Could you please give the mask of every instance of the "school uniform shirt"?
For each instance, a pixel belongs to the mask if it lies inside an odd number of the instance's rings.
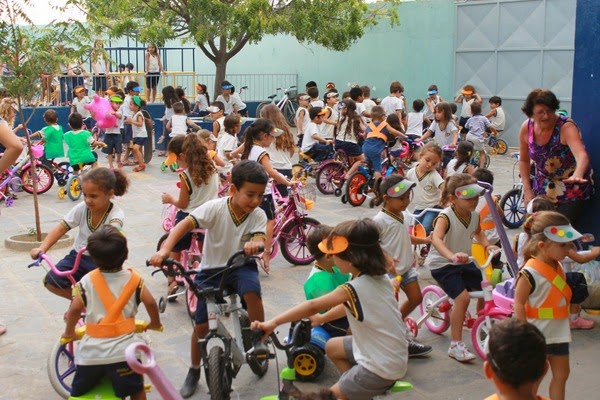
[[[134,113],[130,108],[130,104],[132,99],[132,96],[128,94],[127,96],[126,94],[121,110],[124,120],[128,117],[133,117]],[[165,112],[165,121],[169,120],[168,119]]]
[[[467,100],[463,95],[461,111],[460,117],[463,118],[469,118],[472,116],[471,107],[472,103],[476,100],[474,96],[469,100]]]
[[[130,344],[143,341],[134,333],[131,333],[115,337],[98,338],[84,335],[80,342],[75,356],[77,365],[106,365],[125,361],[125,350]],[[89,275],[85,275],[80,281],[75,292],[83,299],[86,309],[86,322],[98,324],[105,316],[107,312],[93,285]],[[125,269],[117,272],[102,274],[111,292],[117,298],[131,277],[131,272]],[[136,316],[144,283],[141,279],[138,288],[129,299],[122,311],[123,318],[130,318]]]
[[[432,132],[434,136],[435,142],[441,147],[447,146],[452,144],[453,140],[453,132],[458,130],[457,126],[453,121],[449,121],[444,129],[442,129],[437,121],[433,121],[428,130]]]
[[[504,130],[506,121],[505,118],[505,114],[502,108],[503,107],[498,107],[495,109],[496,115],[489,118],[492,127],[493,127],[499,132]]]
[[[112,225],[118,227],[122,227],[124,223],[124,211],[110,202],[108,208],[96,226],[92,225],[92,217],[91,213],[83,201],[71,209],[59,223],[68,231],[79,226],[79,230],[74,242],[72,249],[77,252],[86,247],[89,236],[99,228],[104,225]]]
[[[424,112],[408,112],[407,123],[406,135],[413,135],[422,136],[423,132],[423,128]]]
[[[301,145],[301,151],[304,152],[309,151],[318,141],[312,137],[315,135],[319,135],[319,128],[316,123],[310,121],[305,127],[304,134]]]
[[[367,116],[366,118],[363,114],[366,110],[365,104],[356,102],[356,110],[357,114],[361,117],[362,121],[366,124],[367,120]]]
[[[207,182],[199,186],[193,181],[188,169],[184,169],[179,175],[184,181],[189,194],[189,199],[188,206],[181,211],[188,213],[191,212],[201,205],[210,200],[216,199],[218,197],[219,179],[218,173],[213,173],[210,177]]]
[[[248,160],[255,161],[260,164],[262,159],[265,157],[270,160],[269,153],[267,149],[258,145],[254,144],[248,156]],[[270,181],[266,186],[265,190],[264,195],[271,195],[271,186]],[[271,178],[268,179],[271,180]]]
[[[229,95],[229,100],[228,102],[222,94],[218,96],[215,101],[220,101],[225,105],[224,112],[227,116],[228,115],[234,112],[234,106],[236,106],[238,112],[246,108],[246,105],[241,99],[237,93],[233,93]]]
[[[148,136],[144,120],[142,111],[138,111],[132,118],[132,119],[137,121],[137,120],[141,115],[142,117],[142,126],[137,126],[132,124],[133,139],[134,138],[147,138]]]
[[[408,348],[406,337],[406,329],[399,310],[392,285],[387,275],[373,276],[362,274],[340,286],[347,291],[350,299],[345,305],[345,310],[352,334],[353,354],[357,364],[384,379],[395,380],[403,377],[407,370]]]
[[[380,104],[383,108],[386,114],[387,115],[396,114],[398,110],[403,110],[404,106],[403,102],[400,98],[393,96],[387,96],[382,100],[381,104]]]
[[[219,124],[219,130],[217,134],[217,139],[219,139],[223,136],[227,134],[225,131],[224,122],[225,116],[223,116],[219,118],[215,121]]]
[[[251,212],[238,218],[233,211],[231,204],[231,197],[225,197],[209,201],[192,211],[187,218],[193,223],[193,228],[206,228],[200,270],[208,270],[219,267],[225,266],[230,256],[237,251],[243,249],[245,243],[255,237],[265,237],[267,218],[263,210],[258,207]]]
[[[372,100],[369,98],[365,98],[362,104],[364,105],[365,109],[366,112],[370,113],[373,107],[376,106],[376,103]]]
[[[298,132],[298,134],[302,133],[303,135],[304,131],[304,130],[307,125],[307,124],[311,122],[308,110],[306,108],[302,107],[298,107],[295,114],[296,125],[298,125],[298,119],[300,118],[300,114],[303,110],[304,112],[302,119],[302,122],[303,132]]]
[[[380,231],[380,240],[382,249],[390,256],[394,259],[395,268],[398,275],[402,275],[408,271],[414,266],[414,259],[408,227],[412,219],[411,216],[404,212],[399,215],[395,215],[384,208],[373,217],[373,219],[379,227]]]
[[[84,163],[92,163],[96,161],[96,158],[90,148],[90,146],[94,141],[92,133],[86,130],[81,130],[77,131],[70,131],[64,134],[64,140],[68,147],[67,155],[69,159],[69,164],[74,165]]]
[[[121,130],[123,127],[123,119],[124,121],[123,112],[123,107],[122,105],[116,113],[121,114],[121,118],[120,118],[115,115],[116,120],[116,124],[114,127],[106,128],[105,130],[105,134],[121,134]]]
[[[344,119],[340,124],[339,128],[338,128],[336,136],[336,140],[346,142],[357,144],[357,141],[356,136],[357,136],[354,131],[354,126],[352,125],[349,130],[347,134],[346,131],[348,124],[348,119]]]
[[[458,162],[459,161],[455,158],[454,158],[448,162],[446,169],[446,177],[461,173],[465,173],[464,172],[468,165],[468,163],[462,163],[458,168],[454,168]]]
[[[183,115],[174,114],[170,119],[171,123],[171,131],[168,137],[174,137],[178,135],[187,135],[187,115],[183,114]]]
[[[45,152],[45,157],[48,159],[52,159],[62,157],[64,157],[64,153],[63,136],[64,135],[62,126],[55,124],[57,125],[49,125],[41,129],[41,134],[42,138],[45,142],[44,146]]]
[[[319,135],[326,139],[334,139],[335,125],[328,124],[324,122],[319,125],[320,132]],[[328,118],[329,120],[337,122],[339,117],[339,112],[335,109],[326,105],[325,109],[329,110],[330,114]]]
[[[437,94],[433,100],[429,95],[425,102],[425,114],[432,122],[434,119],[434,112],[430,110],[430,109],[427,104],[427,100],[429,100],[435,110],[435,106],[441,102],[441,97]]]
[[[417,174],[416,166],[406,173],[406,179],[407,179],[418,184],[413,188],[413,199],[408,207],[409,211],[420,210],[438,205],[440,200],[441,194],[440,186],[443,182],[443,179],[437,171],[433,170],[420,177]]]
[[[217,153],[219,157],[225,162],[225,166],[216,168],[222,173],[229,173],[233,166],[232,162],[229,159],[226,154],[231,152],[236,149],[238,145],[238,141],[236,136],[226,132],[218,138],[217,145]]]
[[[76,108],[76,112],[80,114],[84,120],[92,117],[90,111],[83,107],[86,105],[91,104],[92,100],[87,96],[85,96],[81,99],[75,97],[72,102],[72,105]]]
[[[309,103],[312,108],[317,107],[325,108],[325,104],[324,104],[323,100],[318,99],[316,100],[311,100],[310,103]]]
[[[278,170],[283,169],[292,169],[292,162],[291,157],[289,151],[277,149],[275,143],[274,139],[271,144],[267,150],[272,164],[273,168]]]
[[[434,222],[434,226],[438,218],[444,218],[448,225],[443,241],[447,248],[456,253],[460,252],[471,255],[471,248],[475,232],[478,230],[480,221],[479,215],[476,211],[470,212],[469,216],[466,220],[458,214],[454,207],[449,207],[442,210]],[[455,265],[462,265],[462,263],[455,263],[440,254],[433,244],[425,262],[431,270],[439,269],[450,264]]]
[[[198,105],[198,111],[206,111],[209,105],[206,97],[204,94],[199,94],[198,96],[197,94],[195,101]]]

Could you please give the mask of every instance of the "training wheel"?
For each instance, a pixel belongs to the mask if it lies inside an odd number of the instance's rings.
[[[164,313],[166,309],[167,305],[167,302],[164,296],[161,296],[159,300],[158,306],[159,310],[160,313]]]
[[[404,319],[404,321],[408,329],[415,339],[418,333],[418,327],[416,322],[413,318],[409,317],[408,317]]]
[[[12,197],[8,197],[5,199],[5,203],[6,207],[11,207],[14,203],[14,199]]]
[[[64,187],[60,187],[58,191],[58,198],[62,200],[63,199],[66,197],[67,192],[65,188]]]
[[[334,194],[336,197],[340,197],[342,195],[342,191],[341,188],[337,188],[334,190]]]
[[[345,204],[348,202],[348,199],[346,195],[345,194],[341,196],[341,201],[344,205]]]
[[[160,166],[161,171],[164,172],[166,171],[167,167],[165,163],[163,161]]]
[[[374,208],[375,206],[375,200],[373,197],[369,202],[369,206],[370,208]]]

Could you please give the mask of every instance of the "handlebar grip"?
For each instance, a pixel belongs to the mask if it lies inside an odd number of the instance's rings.
[[[251,335],[253,346],[253,354],[256,359],[266,359],[270,358],[270,352],[266,343],[262,339],[265,334],[265,331],[258,329],[251,329]]]

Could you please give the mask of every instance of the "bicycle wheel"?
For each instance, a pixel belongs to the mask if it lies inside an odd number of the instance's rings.
[[[211,400],[230,400],[231,379],[228,370],[230,369],[226,367],[226,359],[223,348],[216,346],[210,349],[209,355],[207,361],[207,366],[208,372],[206,378]]]
[[[507,192],[500,201],[499,206],[502,211],[502,221],[505,226],[510,229],[515,229],[521,226],[524,220],[525,208],[521,189],[516,189],[516,188]]]
[[[296,265],[307,265],[314,261],[314,257],[309,251],[306,244],[308,234],[317,226],[321,223],[315,219],[308,217],[302,217],[301,222],[295,221],[285,226],[280,236],[279,240],[282,256],[290,263]]]
[[[365,193],[365,189],[368,181],[366,176],[359,172],[355,172],[348,178],[346,188],[346,197],[349,203],[353,206],[359,206],[363,204],[367,197]]]
[[[295,114],[298,107],[297,104],[292,101],[288,101],[284,106],[284,107],[282,111],[288,123],[291,127],[295,127]]]
[[[52,186],[54,182],[54,176],[50,168],[42,164],[38,164],[35,169],[37,180],[37,193],[42,194],[48,191]],[[33,183],[31,165],[22,170],[19,176],[22,181],[22,187],[25,192],[29,193],[33,193]]]
[[[259,103],[256,109],[256,113],[255,117],[258,118],[260,117],[260,113],[263,107],[269,104],[271,104],[271,102],[261,102],[263,103]]]
[[[250,326],[250,320],[246,310],[242,309],[239,312],[239,320],[241,328],[242,339],[244,347],[244,351],[248,351],[253,347],[253,343],[251,331]],[[269,363],[267,358],[261,361],[252,356],[247,358],[247,362],[249,366],[253,373],[259,377],[263,377],[268,370]]]
[[[57,170],[54,175],[59,185],[60,186],[64,186],[66,183],[69,177],[73,172],[73,170],[71,167],[69,162],[64,161],[57,164]]]
[[[329,162],[325,164],[318,169],[317,174],[315,179],[317,188],[320,192],[326,195],[333,194],[339,183],[341,183],[342,178],[341,178],[346,171],[343,164],[333,161],[335,162]]]
[[[48,356],[47,363],[47,371],[50,382],[55,391],[64,399],[68,399],[70,395],[72,382],[76,368],[74,356],[74,341],[62,346],[58,340],[57,340]]]
[[[308,177],[307,172],[302,164],[293,164],[292,167],[292,179],[300,182],[304,184],[307,182]]]
[[[490,154],[487,154],[486,152],[486,158],[484,168],[488,169],[490,165],[491,161],[491,159]]]
[[[494,147],[498,155],[505,155],[508,150],[508,146],[505,140],[501,139],[497,139],[496,143]]]
[[[420,305],[420,310],[422,315],[430,313],[430,317],[425,320],[425,324],[432,333],[441,334],[447,330],[450,324],[450,319],[448,303],[446,302],[439,304],[432,310],[433,304],[446,295],[443,290],[436,286],[431,285],[423,288],[422,295],[423,299]]]
[[[197,306],[197,298],[193,291],[188,287],[185,294],[186,300],[186,307],[188,314],[191,319],[194,319],[195,317]]]
[[[507,316],[499,314],[500,315],[489,316],[490,323],[489,327],[486,321],[486,317],[482,315],[478,317],[473,326],[471,330],[471,334],[472,342],[474,348],[478,355],[484,360],[486,359],[488,347],[489,333],[491,327],[495,322],[504,320]]]
[[[72,201],[77,201],[80,197],[82,192],[81,189],[81,180],[79,176],[77,175],[72,175],[67,182],[67,194]]]

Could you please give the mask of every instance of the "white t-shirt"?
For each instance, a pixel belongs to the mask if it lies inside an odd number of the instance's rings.
[[[216,199],[218,197],[219,181],[219,177],[217,173],[212,174],[208,182],[200,186],[197,185],[192,179],[188,169],[185,169],[179,176],[184,178],[189,195],[189,199],[188,206],[181,211],[188,213],[191,212],[201,205],[210,200]]]
[[[387,96],[382,100],[381,104],[380,104],[383,108],[387,116],[388,115],[394,114],[399,110],[403,110],[404,106],[403,102],[400,98],[393,96]]]
[[[137,126],[133,124],[132,125],[133,138],[147,138],[148,136],[146,128],[143,117],[143,115],[142,111],[138,111],[132,118],[133,120],[137,120],[141,115],[142,117],[142,122],[143,120],[142,126]]]
[[[461,111],[460,117],[463,118],[468,118],[472,116],[471,107],[472,103],[475,101],[475,97],[473,97],[469,100],[467,100],[463,95]]]
[[[324,122],[319,126],[320,130],[320,136],[326,139],[333,139],[334,137],[335,125],[328,124]],[[330,111],[330,115],[329,115],[328,119],[337,123],[339,117],[339,113],[336,108],[331,107],[327,106],[325,108]]]
[[[354,125],[351,125],[349,130],[346,134],[346,130],[348,125],[348,119],[346,118],[341,121],[336,134],[336,140],[341,141],[353,143],[357,143],[356,135],[354,131]]]
[[[204,94],[199,94],[198,96],[197,94],[195,101],[198,105],[198,111],[206,111],[209,105],[206,97]]]
[[[301,145],[301,151],[304,152],[309,151],[313,147],[315,143],[319,142],[313,138],[313,135],[319,135],[319,128],[316,123],[311,121],[305,126],[303,139]]]
[[[373,107],[377,105],[376,104],[372,99],[368,98],[364,98],[362,103],[364,106],[366,111],[370,114]]]
[[[225,197],[209,201],[192,211],[188,217],[193,223],[195,228],[206,228],[200,270],[205,270],[225,266],[227,261],[232,254],[244,248],[244,244],[256,236],[265,237],[267,218],[262,209],[257,208],[239,218],[235,215],[231,205],[231,197]]]
[[[459,167],[455,169],[455,167],[458,161],[456,158],[452,158],[454,159],[450,160],[446,167],[446,177],[461,173],[465,173],[464,172],[468,165],[468,163],[462,163]]]
[[[234,112],[234,106],[236,107],[238,112],[246,108],[246,105],[241,99],[237,93],[232,93],[229,97],[229,101],[226,101],[224,95],[219,95],[215,101],[220,101],[225,105],[224,114],[228,115]]]
[[[435,100],[428,96],[425,102],[425,114],[432,122],[434,119],[434,113],[429,107],[427,103],[429,101],[432,105],[435,110],[435,106],[441,102],[441,98],[439,95],[435,95]]]
[[[121,132],[121,128],[123,128],[123,123],[124,119],[123,114],[123,106],[122,104],[117,112],[117,113],[121,115],[120,119],[116,114],[115,116],[117,120],[116,122],[116,126],[110,128],[106,128],[105,130],[105,134],[120,134]]]
[[[225,130],[224,123],[225,116],[223,116],[219,118],[215,121],[219,124],[219,131],[217,134],[217,138],[219,139],[226,134]]]
[[[304,132],[305,127],[306,129],[307,124],[311,122],[308,110],[306,108],[302,107],[298,107],[295,114],[295,118],[296,126],[299,126],[299,122],[300,114],[303,110],[304,112],[301,123],[303,130],[302,135]]]
[[[323,100],[318,99],[316,100],[311,100],[310,103],[311,107],[319,107],[324,108],[325,106]]]
[[[217,154],[225,163],[225,167],[218,167],[219,172],[224,173],[229,173],[233,167],[232,163],[227,156],[226,153],[231,152],[237,148],[238,144],[237,137],[226,132],[218,138],[217,145]]]
[[[363,114],[366,110],[364,103],[360,103],[356,102],[356,110],[357,114],[361,117],[362,120],[365,124],[367,121],[367,116],[366,118]]]
[[[261,146],[254,144],[252,147],[248,156],[248,160],[255,161],[262,165],[261,160],[265,157],[270,160],[269,153],[267,149]],[[268,183],[265,189],[264,195],[271,195],[271,185]]]
[[[441,147],[447,146],[452,144],[453,140],[453,132],[458,131],[457,127],[453,121],[449,121],[446,126],[444,130],[441,129],[439,124],[437,121],[433,121],[428,130],[433,132],[435,142]]]
[[[390,256],[394,259],[395,263],[396,273],[401,275],[407,272],[410,268],[414,266],[414,259],[410,237],[408,228],[412,219],[410,215],[404,212],[399,216],[391,213],[384,208],[374,216],[373,219],[379,227],[380,231],[380,240],[382,249]]]
[[[90,235],[102,225],[112,225],[118,227],[122,227],[124,222],[124,212],[118,207],[111,202],[107,210],[103,216],[100,222],[96,227],[92,226],[91,217],[89,210],[84,202],[81,202],[71,209],[61,221],[60,223],[68,230],[79,227],[79,232],[74,241],[73,250],[78,251],[87,246],[87,242]]]
[[[415,167],[406,172],[406,179],[407,179],[418,184],[413,188],[413,198],[408,208],[412,213],[415,210],[420,210],[438,205],[441,197],[441,191],[439,187],[445,181],[435,169],[418,178],[416,167]]]
[[[494,110],[496,111],[496,115],[489,118],[492,127],[493,127],[498,131],[503,131],[505,127],[505,114],[502,108],[503,107],[498,107]]]
[[[171,124],[171,132],[169,133],[169,137],[174,137],[178,135],[187,135],[187,115],[183,114],[179,115],[180,114],[175,114],[170,118]]]
[[[134,113],[130,108],[130,104],[132,99],[132,95],[126,95],[124,100],[123,105],[121,108],[122,114],[124,118],[124,119],[128,117],[133,117]]]
[[[401,316],[392,285],[387,275],[373,276],[363,274],[340,286],[347,291],[351,300],[346,303],[345,311],[352,333],[352,346],[353,354],[357,364],[384,379],[393,380],[402,378],[407,371],[408,351],[408,346],[406,338],[406,328]]]
[[[292,162],[291,157],[289,151],[281,150],[277,149],[275,145],[275,141],[274,140],[267,150],[269,154],[272,166],[276,169],[292,169]]]
[[[84,105],[88,105],[93,101],[87,96],[85,96],[81,99],[75,97],[72,102],[72,105],[76,108],[76,112],[80,114],[84,120],[88,118],[91,118],[91,112],[85,108],[84,109]]]
[[[423,128],[424,112],[409,112],[407,118],[407,125],[406,134],[416,135],[421,137],[423,133]]]

